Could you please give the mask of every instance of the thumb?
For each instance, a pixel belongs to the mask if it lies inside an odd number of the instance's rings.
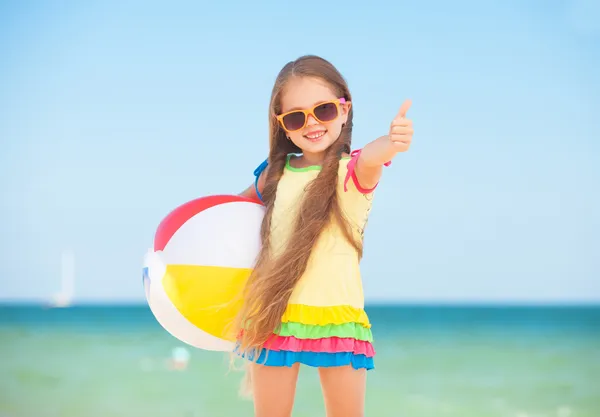
[[[402,117],[402,118],[406,117],[406,114],[407,112],[410,108],[412,104],[412,102],[409,98],[408,100],[404,101],[398,112],[397,117]]]

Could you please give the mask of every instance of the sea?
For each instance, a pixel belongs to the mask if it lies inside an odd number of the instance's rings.
[[[600,417],[600,306],[489,306],[373,305],[365,307],[372,321],[376,352],[375,369],[368,373],[366,417]],[[0,309],[0,417],[232,417],[253,415],[252,402],[237,395],[243,373],[232,368],[226,353],[197,350],[180,343],[159,325],[146,305],[77,306],[66,308],[48,308],[32,305],[2,305]],[[316,369],[301,368],[293,415],[299,417],[326,416]],[[174,369],[168,362],[181,347],[190,355],[185,369]]]

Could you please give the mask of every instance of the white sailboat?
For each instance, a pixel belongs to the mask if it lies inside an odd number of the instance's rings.
[[[50,301],[50,307],[69,307],[72,303],[74,294],[75,274],[75,261],[73,251],[69,250],[63,250],[61,258],[61,290],[53,296]]]

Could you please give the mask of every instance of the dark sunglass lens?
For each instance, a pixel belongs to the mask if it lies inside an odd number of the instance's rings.
[[[338,116],[338,111],[337,107],[335,103],[325,103],[316,107],[314,111],[315,116],[322,122],[326,122],[334,120]]]
[[[287,115],[283,117],[283,123],[287,130],[297,130],[303,127],[305,122],[305,117],[304,113],[300,112],[295,112]]]

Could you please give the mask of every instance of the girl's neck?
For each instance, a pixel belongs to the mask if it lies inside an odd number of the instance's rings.
[[[324,160],[325,154],[324,152],[318,153],[309,153],[303,152],[302,155],[302,165],[311,166],[321,166]]]

